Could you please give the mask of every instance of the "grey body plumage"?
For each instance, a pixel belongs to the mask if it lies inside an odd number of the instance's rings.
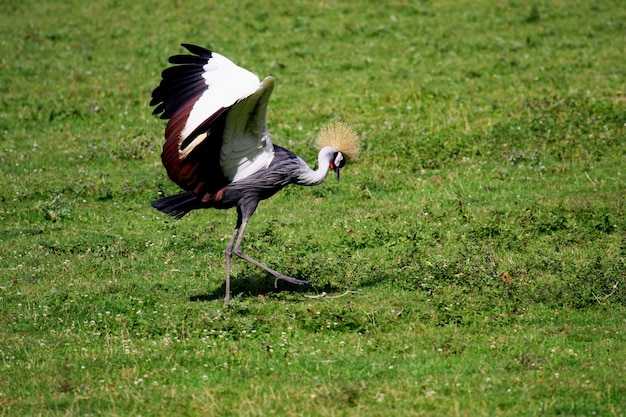
[[[246,221],[251,217],[259,202],[272,196],[289,184],[306,185],[310,186],[319,184],[319,182],[306,183],[306,174],[312,171],[308,164],[295,154],[287,149],[274,145],[275,155],[269,167],[259,171],[241,180],[231,183],[226,187],[222,198],[218,201],[202,202],[200,196],[192,192],[187,192],[164,198],[152,202],[153,207],[176,218],[181,218],[193,210],[206,208],[227,209],[238,207],[242,214],[242,221]]]

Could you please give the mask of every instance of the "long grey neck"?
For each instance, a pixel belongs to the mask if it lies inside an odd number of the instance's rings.
[[[305,165],[307,167],[299,174],[297,183],[301,185],[317,185],[323,182],[327,175],[332,156],[337,152],[334,148],[327,146],[320,150],[318,157],[318,167],[316,171]]]

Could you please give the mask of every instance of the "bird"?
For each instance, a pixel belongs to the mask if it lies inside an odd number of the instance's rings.
[[[358,136],[350,125],[340,121],[329,124],[318,133],[317,140],[319,149],[317,169],[312,169],[301,157],[286,149],[271,142],[266,119],[269,99],[274,87],[274,78],[268,76],[261,81],[257,75],[237,65],[224,56],[200,46],[184,43],[180,45],[190,52],[169,57],[170,66],[162,71],[160,84],[153,90],[150,106],[156,106],[152,113],[167,121],[161,158],[168,175],[184,192],[152,201],[154,208],[179,220],[193,210],[209,208],[220,209],[237,208],[237,220],[234,230],[225,250],[225,304],[231,300],[231,260],[233,254],[264,270],[274,277],[275,287],[280,280],[297,285],[309,285],[308,281],[298,279],[278,272],[244,253],[242,249],[242,242],[246,226],[261,200],[269,198],[289,184],[312,186],[322,183],[331,170],[338,181],[347,160],[356,159],[360,149]]]

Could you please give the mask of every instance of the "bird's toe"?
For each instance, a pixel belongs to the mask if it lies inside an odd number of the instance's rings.
[[[277,289],[278,281],[280,280],[288,282],[295,285],[310,285],[309,281],[301,280],[288,276],[280,274],[281,275],[276,276],[276,278],[274,284]]]

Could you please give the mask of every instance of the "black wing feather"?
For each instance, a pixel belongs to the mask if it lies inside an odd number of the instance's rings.
[[[169,119],[183,106],[189,101],[202,94],[207,88],[205,81],[202,75],[204,71],[203,67],[207,64],[212,55],[211,51],[198,46],[187,44],[181,45],[195,55],[174,55],[169,58],[169,62],[177,65],[166,69],[162,73],[162,79],[160,85],[153,90],[150,106],[157,106],[153,111],[154,115],[161,114],[160,118],[165,119]]]
[[[206,58],[193,55],[174,55],[169,57],[168,62],[172,64],[180,64],[197,65],[201,66],[205,64],[207,60]]]
[[[209,50],[205,48],[196,45],[184,43],[180,45],[185,48],[190,52],[201,57],[203,57],[207,59],[207,60],[212,57],[212,51]]]

